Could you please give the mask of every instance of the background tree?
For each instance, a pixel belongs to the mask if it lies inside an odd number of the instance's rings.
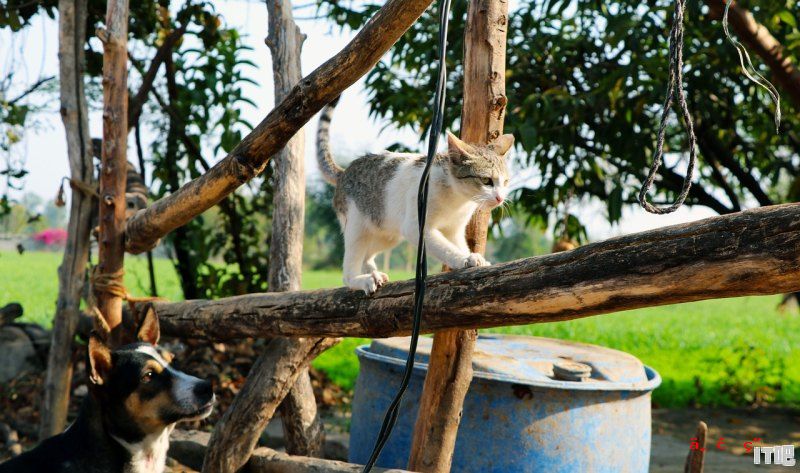
[[[587,0],[523,0],[508,17],[507,112],[506,129],[514,133],[519,143],[516,165],[532,171],[531,178],[517,184],[516,209],[543,226],[568,195],[598,199],[606,204],[608,221],[618,222],[624,205],[633,205],[652,157],[667,76],[667,40],[674,2],[661,0],[600,2]],[[786,101],[781,133],[775,134],[770,97],[741,74],[736,50],[726,41],[719,18],[700,2],[688,3],[685,52],[686,89],[697,132],[700,161],[698,174],[686,204],[705,206],[723,215],[750,206],[790,201],[797,198],[800,143],[796,130],[800,121],[797,107]],[[389,120],[396,126],[423,132],[429,125],[428,95],[432,89],[436,28],[433,15],[425,15],[366,78],[372,115]],[[737,6],[748,8],[784,47],[784,55],[796,64],[800,56],[797,1],[737,2]],[[462,76],[463,4],[454,4],[449,37],[448,127],[457,128]],[[680,124],[673,119],[668,132],[667,163],[656,186],[655,202],[670,202],[679,191],[686,167],[681,157],[687,148]],[[320,12],[342,28],[358,28],[378,6],[369,2],[320,0]],[[758,63],[759,72],[769,77],[770,69]]]
[[[242,58],[246,50],[236,29],[228,28],[210,1],[182,0],[146,0],[131,3],[129,30],[132,68],[129,125],[137,130],[131,140],[141,153],[139,167],[153,167],[149,181],[152,197],[159,197],[176,189],[189,180],[203,173],[209,166],[233,147],[252,126],[242,119],[242,108],[255,105],[243,96],[242,84],[253,82],[246,77],[247,68],[256,66]],[[167,237],[166,243],[180,277],[184,296],[188,298],[211,297],[267,290],[269,208],[272,198],[269,171],[260,178],[226,199],[213,210]],[[86,51],[87,94],[95,107],[99,105],[101,85],[102,51],[93,41],[95,26],[104,22],[106,1],[88,0]],[[37,14],[57,15],[57,0],[28,1],[10,0],[0,7],[0,26],[16,31],[26,28]],[[0,100],[0,127],[20,129],[28,110]],[[18,181],[26,172],[23,165],[0,170],[11,186],[19,187]],[[17,135],[3,133],[0,146],[11,139]],[[11,204],[0,198],[0,211]]]

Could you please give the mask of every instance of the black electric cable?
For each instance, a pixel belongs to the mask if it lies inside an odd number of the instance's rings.
[[[438,76],[434,100],[433,115],[428,137],[428,147],[425,166],[422,173],[418,193],[418,214],[419,238],[417,247],[413,320],[411,339],[403,377],[399,389],[386,413],[372,453],[364,468],[363,473],[370,472],[390,436],[397,419],[402,398],[406,391],[412,374],[420,330],[427,272],[427,258],[424,240],[424,231],[427,213],[428,186],[430,171],[436,152],[443,124],[446,86],[446,68],[445,57],[447,46],[447,33],[449,21],[450,0],[440,0],[440,23],[438,49]]]

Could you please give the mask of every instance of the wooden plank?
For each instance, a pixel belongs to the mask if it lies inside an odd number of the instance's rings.
[[[178,191],[159,200],[130,219],[127,226],[126,245],[129,252],[138,253],[151,249],[161,237],[181,226],[217,203],[244,183],[261,173],[268,162],[311,117],[372,68],[378,61],[430,4],[432,0],[388,0],[345,48],[302,80],[291,92],[230,154],[202,176],[186,184]]]
[[[464,269],[432,276],[428,280],[422,329],[426,333],[447,329],[483,328],[558,321],[638,308],[736,296],[778,294],[800,291],[800,204],[792,203],[741,212],[609,239],[564,252],[479,268]],[[414,281],[388,283],[371,297],[347,288],[281,293],[254,294],[210,301],[153,302],[165,334],[222,340],[246,337],[307,336],[388,337],[410,334]]]

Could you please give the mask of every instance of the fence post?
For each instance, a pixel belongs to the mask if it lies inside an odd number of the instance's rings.
[[[477,337],[477,330],[452,330],[435,333],[433,345],[413,437],[408,469],[414,471],[443,473],[450,471],[451,462],[465,397],[472,379],[472,356]],[[488,144],[502,134],[506,102],[505,89],[505,59],[508,5],[506,0],[470,0],[465,31],[464,52],[464,84],[461,128],[461,139],[469,143]],[[478,209],[467,228],[467,241],[472,252],[485,253],[490,211]]]
[[[128,65],[127,37],[129,5],[128,0],[108,0],[105,29],[98,29],[97,33],[104,46],[103,67],[103,134],[100,179],[100,186],[98,264],[93,279],[97,306],[112,332],[111,339],[112,344],[119,342],[122,336],[122,301],[124,293],[123,280],[125,213],[126,208],[125,191],[127,165],[128,105],[127,75]]]

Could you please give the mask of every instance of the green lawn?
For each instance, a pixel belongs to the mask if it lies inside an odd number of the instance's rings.
[[[664,406],[709,405],[744,405],[757,401],[800,406],[800,339],[800,316],[794,313],[783,314],[776,311],[777,297],[746,297],[644,309],[566,322],[503,328],[497,332],[536,335],[576,340],[602,345],[632,353],[661,373],[665,383],[654,394],[655,403]],[[15,300],[23,304],[26,319],[48,324],[52,316],[57,289],[56,269],[60,261],[60,254],[28,252],[23,255],[0,251],[0,305]],[[362,339],[348,339],[316,359],[315,366],[327,372],[333,380],[347,388],[352,387],[358,368],[353,347],[368,341]],[[132,293],[145,294],[147,285],[146,260],[142,257],[127,257],[126,262],[126,285]],[[171,299],[180,299],[180,289],[171,262],[156,259],[159,294]],[[304,276],[304,289],[340,286],[340,273],[336,271],[307,271]],[[411,273],[391,272],[393,279],[410,278]]]

